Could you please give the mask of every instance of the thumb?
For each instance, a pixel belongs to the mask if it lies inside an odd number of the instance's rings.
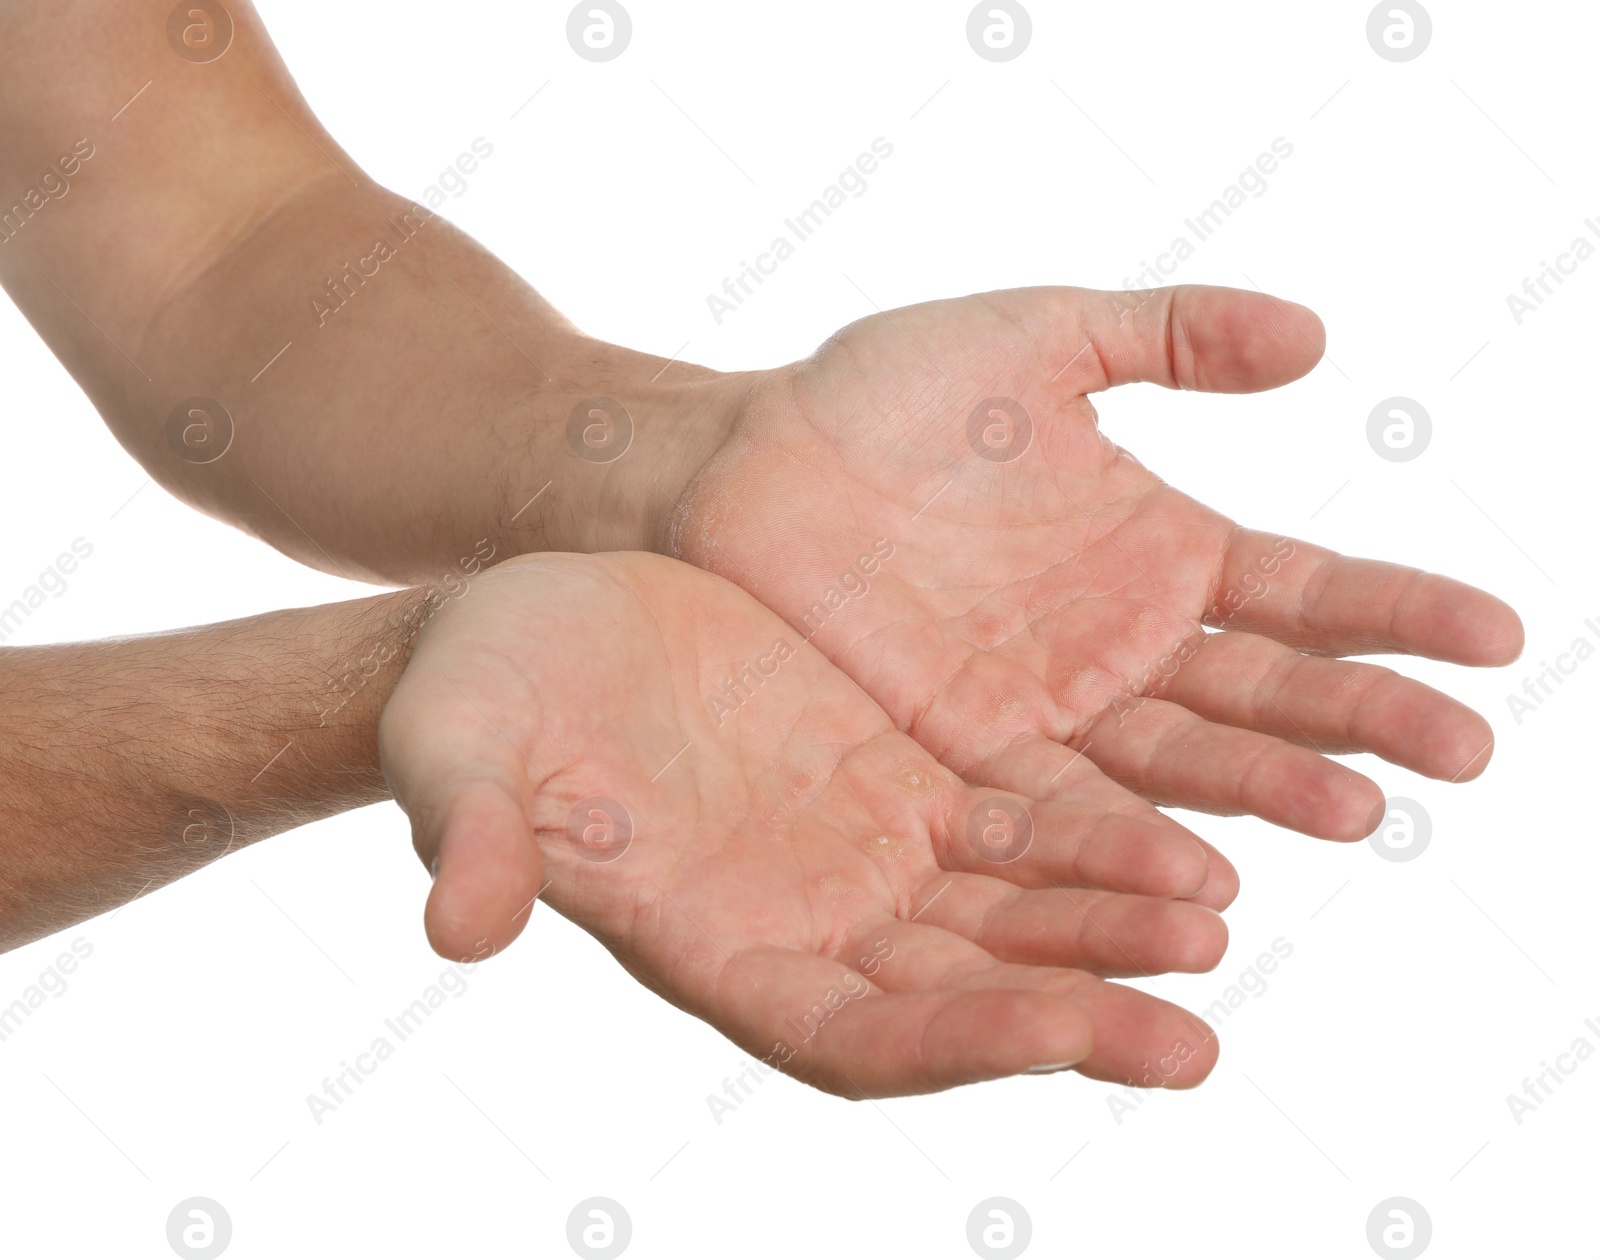
[[[1059,331],[1050,348],[1058,363],[1069,364],[1057,381],[1074,392],[1089,393],[1132,382],[1150,382],[1170,388],[1225,393],[1255,392],[1280,386],[1307,374],[1322,357],[1327,337],[1320,319],[1308,308],[1259,292],[1212,286],[1187,285],[1144,291],[1050,290],[1056,296],[1051,322]]]
[[[430,944],[442,957],[476,960],[505,948],[517,937],[530,918],[541,885],[542,861],[521,796],[487,780],[459,785],[438,829],[434,865],[434,882],[425,906],[424,925]],[[414,843],[423,843],[414,825]]]
[[[542,860],[528,816],[534,789],[521,754],[448,679],[429,679],[425,688],[397,689],[380,725],[380,749],[384,770],[399,804],[411,822],[414,849],[434,875],[423,923],[432,948],[444,957],[460,961],[481,959],[510,945],[528,921],[542,882]]]

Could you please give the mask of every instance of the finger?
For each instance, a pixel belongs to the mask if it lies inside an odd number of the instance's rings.
[[[1052,889],[1027,890],[987,876],[957,874],[936,876],[914,894],[917,923],[946,930],[973,942],[999,961],[1081,969],[1105,976],[1151,976],[1167,972],[1205,972],[1218,965],[1227,947],[1228,933],[1220,914],[1188,901],[1085,890]]]
[[[1125,787],[1156,803],[1222,814],[1252,814],[1274,824],[1321,838],[1354,841],[1370,834],[1382,812],[1384,794],[1371,780],[1318,754],[1270,736],[1209,722],[1180,706],[1161,699],[1145,698],[1107,710],[1086,733],[1102,769]]]
[[[931,834],[936,861],[947,870],[983,873],[1026,887],[1083,887],[1153,896],[1190,897],[1204,887],[1208,866],[1205,851],[1182,829],[1108,811],[1086,800],[1034,802],[990,789],[970,788],[956,794],[954,806],[936,819]]]
[[[1220,1050],[1215,1032],[1202,1019],[1180,1006],[1121,985],[1092,978],[1074,994],[1089,1016],[1097,1036],[1095,1050],[1075,1067],[1078,1072],[1089,1078],[1144,1088],[1191,1088],[1203,1082],[1214,1067]]]
[[[741,1045],[769,1065],[828,1092],[855,1098],[925,1093],[1036,1070],[1059,1070],[1081,1061],[1092,1049],[1093,1029],[1079,1005],[1066,997],[1034,990],[966,992],[913,991],[888,993],[865,981],[857,970],[838,961],[796,951],[761,949],[743,952],[737,960],[747,979],[736,974],[726,980],[732,1008],[719,1012],[718,1024],[730,1028]]]
[[[879,933],[893,950],[872,979],[889,994],[938,989],[1047,993],[1067,998],[1088,1016],[1093,1030],[1093,1049],[1074,1066],[1086,1076],[1123,1083],[1182,1088],[1198,1084],[1209,1072],[1217,1056],[1215,1034],[1202,1020],[1174,1004],[1075,970],[998,962],[969,940],[916,923],[897,922]]]
[[[1186,899],[1219,912],[1234,902],[1239,889],[1239,875],[1231,862],[1214,846],[1106,776],[1090,759],[1092,743],[1080,751],[1043,736],[1017,743],[984,763],[979,776],[983,784],[1038,801],[1069,802],[1082,799],[1187,837],[1199,845],[1208,862],[1205,881],[1199,890]]]
[[[379,728],[382,762],[397,802],[410,819],[414,848],[434,877],[423,915],[429,942],[440,955],[457,960],[481,957],[509,946],[527,922],[540,885],[542,862],[526,809],[533,793],[519,754],[443,676],[416,677],[390,701]]]
[[[542,860],[522,803],[501,784],[482,782],[461,785],[446,812],[437,845],[434,882],[425,906],[424,925],[430,944],[440,955],[453,959],[480,958],[509,946],[527,923],[541,885]]]
[[[1493,731],[1482,717],[1444,693],[1382,667],[1304,654],[1263,636],[1229,631],[1206,636],[1200,650],[1164,683],[1159,696],[1213,722],[1251,730],[1329,753],[1372,752],[1391,762],[1432,778],[1461,781],[1476,777],[1487,765],[1493,750]]]
[[[1043,290],[1049,315],[1047,342],[1052,361],[1069,365],[1057,374],[1056,383],[1075,393],[1089,393],[1132,382],[1151,382],[1170,388],[1231,393],[1267,390],[1302,377],[1320,361],[1326,341],[1322,323],[1310,309],[1258,292],[1211,286],[1186,285],[1139,292],[1102,292],[1078,289]]]
[[[1206,883],[1199,892],[1186,900],[1218,912],[1230,907],[1237,897],[1240,889],[1240,879],[1236,868],[1224,854],[1201,837],[1199,841],[1208,858],[1208,874]]]
[[[1384,653],[1405,653],[1470,666],[1499,666],[1514,661],[1523,649],[1524,633],[1520,618],[1508,605],[1488,593],[1446,577],[1387,562],[1350,558],[1327,549],[1254,531],[1239,530],[1231,541],[1208,623],[1265,635],[1298,649],[1336,656]]]

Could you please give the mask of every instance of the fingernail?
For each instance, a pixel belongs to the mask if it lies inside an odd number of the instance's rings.
[[[437,852],[430,863],[429,869],[431,879],[436,881],[438,873],[440,861],[440,856]]]
[[[1047,1074],[1069,1069],[1075,1065],[1076,1061],[1037,1065],[1025,1069],[1027,1074]]]

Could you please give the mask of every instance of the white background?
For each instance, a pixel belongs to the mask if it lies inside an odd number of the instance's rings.
[[[1518,725],[1505,698],[1600,616],[1593,566],[1594,337],[1600,261],[1591,261],[1518,327],[1504,300],[1600,213],[1593,121],[1594,5],[1434,3],[1432,46],[1405,65],[1382,60],[1366,42],[1367,3],[1033,4],[1033,44],[1006,65],[972,53],[963,2],[633,3],[633,44],[607,65],[582,61],[565,42],[565,3],[349,4],[262,0],[267,24],[315,110],[372,175],[415,196],[480,135],[495,151],[443,212],[489,245],[591,333],[727,369],[782,362],[872,309],[989,288],[1057,282],[1119,288],[1279,136],[1294,153],[1175,278],[1262,288],[1316,308],[1329,326],[1329,358],[1304,381],[1260,398],[1210,398],[1132,387],[1100,400],[1104,428],[1171,482],[1247,523],[1460,576],[1512,601],[1529,629],[1524,661],[1499,672],[1406,665],[1486,713],[1500,744],[1483,780],[1439,785],[1363,757],[1360,768],[1432,816],[1432,845],[1407,864],[1240,820],[1185,818],[1234,857],[1245,881],[1220,969],[1149,986],[1203,1009],[1280,936],[1294,953],[1222,1027],[1223,1059],[1207,1085],[1113,1116],[1110,1088],[1067,1073],[906,1100],[848,1105],[776,1077],[718,1125],[705,1100],[747,1061],[729,1042],[634,985],[594,942],[548,910],[319,1127],[305,1101],[441,972],[419,925],[426,884],[397,809],[381,805],[275,839],[60,937],[0,957],[0,1006],[11,1002],[80,934],[94,954],[0,1049],[0,1253],[22,1257],[166,1257],[166,1214],[191,1194],[218,1199],[234,1220],[230,1256],[567,1256],[566,1215],[591,1194],[621,1201],[634,1221],[630,1256],[970,1256],[965,1220],[979,1200],[1003,1194],[1032,1216],[1032,1256],[1365,1257],[1367,1213],[1394,1194],[1425,1205],[1436,1256],[1567,1255],[1591,1223],[1600,1056],[1518,1126],[1505,1099],[1600,1019],[1596,834],[1587,806],[1598,660]],[[80,535],[95,553],[12,643],[112,636],[355,596],[363,589],[307,570],[175,503],[129,459],[17,312],[0,307],[5,393],[3,604]],[[720,328],[704,300],[879,135],[895,146],[863,197],[849,202]],[[1382,461],[1366,443],[1367,413],[1392,394],[1418,399],[1433,417],[1433,443],[1413,462]]]

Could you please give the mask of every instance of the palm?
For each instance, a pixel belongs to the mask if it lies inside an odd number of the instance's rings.
[[[758,379],[729,440],[688,491],[673,524],[682,556],[733,579],[803,632],[942,762],[966,777],[1036,796],[1076,797],[1137,815],[1139,807],[1099,772],[1148,800],[1222,812],[1249,812],[1313,834],[1350,840],[1368,833],[1383,797],[1374,784],[1318,754],[1366,749],[1434,777],[1469,778],[1487,764],[1488,724],[1442,694],[1378,668],[1328,659],[1341,654],[1399,650],[1471,664],[1504,663],[1521,648],[1521,624],[1500,601],[1455,582],[1246,530],[1168,486],[1099,433],[1088,393],[1133,379],[1228,392],[1274,386],[1306,372],[1320,354],[1321,329],[1309,311],[1230,290],[1167,290],[1133,311],[1134,297],[1043,288],[986,295],[889,312],[848,327],[809,359]]]
[[[766,610],[720,579],[656,556],[514,560],[487,573],[429,624],[382,720],[384,766],[425,857],[438,859],[427,924],[440,951],[460,956],[502,946],[522,924],[536,893],[596,935],[639,980],[783,1069],[840,1093],[912,1092],[1063,1062],[1107,1079],[1138,1080],[1180,1041],[1191,1047],[1163,1083],[1193,1084],[1215,1056],[1204,1026],[1176,1008],[1098,977],[1214,966],[1226,939],[1220,919],[1196,904],[1082,887],[1112,883],[1095,855],[1137,853],[1141,870],[1193,892],[1206,866],[1195,846],[1135,820],[1102,820],[1062,805],[1032,805],[1033,844],[1007,862],[969,843],[968,817],[995,794],[968,788],[892,725],[880,708]],[[740,661],[759,661],[743,699],[723,686]]]

